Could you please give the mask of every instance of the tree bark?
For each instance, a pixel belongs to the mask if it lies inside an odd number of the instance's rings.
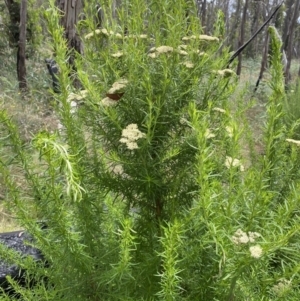
[[[247,16],[247,12],[249,0],[246,0],[245,3],[243,11],[241,26],[240,35],[239,43],[239,47],[240,47],[244,44],[245,36],[245,29]],[[239,76],[241,74],[242,62],[242,53],[240,53],[238,57],[237,75]]]
[[[19,35],[20,15],[20,5],[19,3],[14,1],[15,0],[5,0],[5,3],[8,10],[10,20],[10,24],[8,25],[9,31],[9,41],[10,47],[15,47],[18,45],[19,39]]]
[[[27,90],[26,71],[26,52],[25,54],[26,48],[26,27],[27,5],[27,0],[23,0],[21,1],[20,12],[20,26],[19,39],[17,57],[17,71],[19,84],[19,88],[22,92],[23,91]]]
[[[260,72],[259,77],[256,83],[255,87],[254,92],[257,91],[258,87],[260,82],[263,77],[264,72],[266,69],[268,59],[269,45],[269,34],[267,30],[266,33],[264,49],[262,57]]]
[[[287,6],[287,10],[286,15],[284,21],[283,30],[282,34],[283,48],[286,52],[287,49],[288,39],[288,34],[290,23],[291,18],[292,20],[292,8],[294,0],[288,0],[286,6]]]
[[[300,0],[297,0],[294,4],[294,6],[292,18],[289,25],[288,32],[285,43],[287,59],[287,64],[285,70],[285,84],[287,85],[289,82],[291,78],[290,69],[292,57],[293,46],[293,42],[294,34],[298,16],[299,16],[300,2]]]
[[[78,34],[76,30],[76,26],[79,20],[80,13],[82,12],[83,5],[82,0],[57,0],[57,5],[60,10],[64,12],[64,14],[62,18],[61,19],[61,24],[65,30],[65,38],[67,39],[69,48],[71,49],[75,49],[79,54],[83,54],[83,45]],[[74,59],[74,57],[71,58]]]
[[[237,0],[236,7],[235,15],[231,17],[232,19],[232,24],[231,28],[229,32],[228,42],[230,46],[232,46],[233,49],[235,49],[239,47],[239,45],[235,43],[235,37],[236,31],[239,26],[240,20],[240,19],[241,1],[242,0]]]
[[[83,0],[56,0],[56,4],[59,9],[64,13],[60,21],[61,26],[63,27],[65,31],[64,34],[67,41],[67,44],[70,51],[69,56],[69,60],[68,62],[72,68],[73,71],[76,72],[75,59],[76,53],[83,54],[83,44],[77,32],[76,27],[80,17],[80,13],[82,12],[83,6]],[[73,83],[76,88],[79,88],[81,85],[78,79],[75,75]]]
[[[204,32],[207,33],[206,22],[206,17],[207,9],[206,0],[202,0],[201,11],[201,24],[203,29],[204,27]]]

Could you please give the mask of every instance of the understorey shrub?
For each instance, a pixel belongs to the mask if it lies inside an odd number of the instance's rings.
[[[53,96],[57,101],[56,112],[61,123],[56,132],[39,132],[28,145],[22,142],[18,130],[7,113],[1,111],[1,174],[7,188],[7,205],[18,217],[22,226],[34,237],[34,244],[43,254],[48,265],[44,266],[13,253],[9,259],[27,269],[29,280],[34,276],[35,286],[21,286],[11,280],[11,285],[23,300],[262,300],[296,300],[299,295],[299,157],[298,142],[290,137],[290,128],[284,124],[283,106],[285,95],[279,42],[271,29],[273,53],[270,87],[272,92],[266,105],[264,140],[264,156],[258,157],[255,165],[249,163],[249,157],[243,150],[244,129],[250,130],[244,117],[243,99],[232,97],[238,80],[233,70],[226,68],[230,53],[222,46],[224,29],[221,13],[212,35],[202,35],[194,1],[177,1],[175,6],[169,1],[139,1],[124,1],[117,11],[117,18],[112,18],[110,0],[102,7],[106,18],[102,28],[95,28],[93,16],[81,21],[78,27],[85,45],[84,55],[76,57],[76,75],[82,86],[81,90],[73,89],[67,60],[68,52],[58,20],[60,13],[51,0],[45,14],[59,69],[58,79],[61,93]],[[23,181],[22,187],[12,173],[15,167],[22,171]],[[44,220],[48,227],[42,228],[36,220]],[[0,248],[1,257],[6,251]]]

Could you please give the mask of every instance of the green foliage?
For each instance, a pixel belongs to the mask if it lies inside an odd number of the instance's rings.
[[[287,94],[286,100],[284,104],[285,120],[286,125],[291,129],[291,138],[298,140],[300,139],[299,122],[300,117],[299,102],[300,88],[299,79],[295,84],[291,86]]]
[[[35,0],[30,0],[27,4],[26,35],[26,39],[28,43],[27,48],[27,53],[32,54],[40,45],[43,38],[42,34],[41,15],[43,8],[40,3]],[[19,39],[20,15],[20,9],[21,1],[17,0],[8,5],[0,4],[0,11],[4,11],[3,17],[3,31],[8,39],[9,41],[9,45],[12,49],[18,46]]]
[[[225,51],[219,52],[224,27],[221,13],[215,27],[218,38],[201,35],[193,1],[178,1],[175,7],[170,1],[136,1],[125,1],[114,19],[110,1],[103,8],[107,16],[104,29],[95,29],[94,17],[81,21],[82,38],[85,43],[85,54],[76,58],[76,74],[82,85],[82,91],[73,88],[70,67],[65,64],[69,53],[62,28],[58,27],[60,14],[52,0],[45,14],[60,70],[61,94],[55,96],[58,104],[56,110],[62,128],[54,133],[41,132],[28,144],[22,142],[17,128],[5,112],[0,112],[1,148],[0,170],[7,189],[8,204],[21,221],[22,225],[35,239],[35,244],[44,254],[47,267],[0,247],[0,254],[10,262],[15,262],[27,269],[25,289],[9,278],[11,284],[24,300],[261,300],[297,300],[299,295],[299,184],[299,153],[297,143],[288,139],[292,130],[284,123],[283,106],[285,99],[279,42],[271,30],[273,52],[270,87],[272,92],[266,107],[266,121],[264,135],[265,155],[254,164],[246,164],[250,160],[241,148],[247,127],[242,99],[235,99],[236,109],[232,111],[230,102],[238,81],[233,71],[222,68],[230,55]],[[13,173],[14,167],[21,169],[25,186],[20,186]],[[48,227],[43,230],[37,220],[44,220]]]

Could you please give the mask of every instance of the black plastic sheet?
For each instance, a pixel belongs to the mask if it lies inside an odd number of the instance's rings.
[[[13,231],[15,232],[0,233],[0,243],[4,244],[7,247],[11,249],[20,253],[23,257],[30,256],[35,260],[42,260],[43,257],[40,251],[30,245],[33,241],[32,237],[24,231]],[[7,279],[6,281],[6,276],[10,276],[17,281],[21,281],[24,271],[14,264],[10,264],[6,262],[3,258],[0,258],[0,287],[6,290],[8,286]]]

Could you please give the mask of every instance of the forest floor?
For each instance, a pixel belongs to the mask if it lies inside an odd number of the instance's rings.
[[[26,143],[30,142],[32,137],[41,130],[53,131],[58,129],[58,119],[55,115],[53,108],[53,98],[51,90],[52,85],[50,77],[44,61],[47,57],[47,54],[36,53],[33,59],[27,60],[27,78],[30,91],[25,97],[19,93],[16,72],[16,53],[8,48],[4,51],[0,46],[0,60],[1,64],[0,85],[0,102],[1,110],[5,109],[19,127],[22,140]],[[246,103],[250,101],[254,104],[247,111],[247,117],[254,135],[256,152],[259,154],[263,152],[262,144],[260,140],[262,135],[262,128],[265,112],[265,106],[269,92],[266,81],[268,74],[266,71],[265,78],[261,82],[257,92],[253,93],[256,81],[259,75],[260,63],[259,59],[249,59],[243,61],[243,66],[238,92],[246,89],[245,98]],[[6,232],[21,229],[12,213],[6,210],[3,203],[6,197],[1,177],[0,174],[0,232]],[[24,181],[18,170],[13,171],[21,187]],[[295,75],[299,67],[299,62],[294,62],[292,67],[292,71]]]

